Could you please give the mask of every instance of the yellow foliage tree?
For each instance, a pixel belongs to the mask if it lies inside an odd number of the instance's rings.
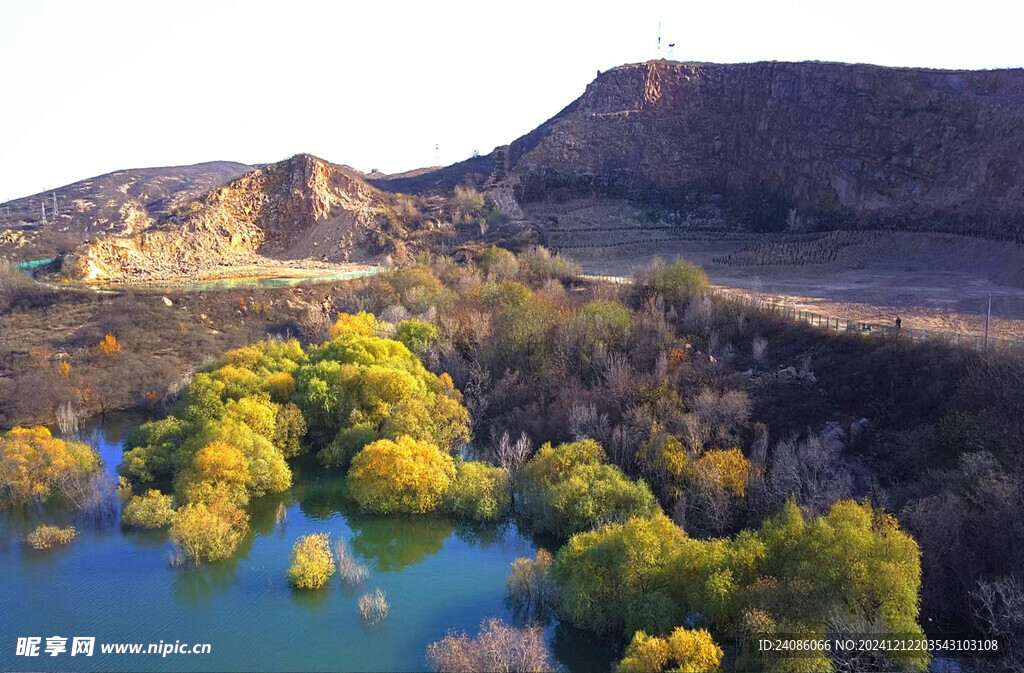
[[[642,631],[636,632],[622,660],[616,669],[617,673],[662,673],[670,664],[672,673],[713,673],[719,669],[723,652],[705,629],[691,630],[680,627],[675,629],[667,639],[648,635]]]
[[[638,631],[634,635],[625,653],[624,657],[619,663],[616,669],[616,673],[659,673],[664,670],[669,658],[668,644],[663,638],[648,636],[644,631]]]
[[[288,572],[289,583],[293,586],[300,589],[319,589],[326,585],[328,580],[335,571],[334,558],[331,547],[328,533],[306,535],[299,538],[294,545],[292,555],[292,562]]]
[[[168,526],[172,521],[174,513],[172,506],[172,496],[162,494],[159,490],[151,489],[142,496],[133,496],[122,510],[122,524],[128,526],[149,529],[156,529]]]
[[[100,467],[101,462],[97,452],[85,443],[55,439],[47,428],[40,426],[31,428],[15,427],[0,438],[0,505],[22,504],[60,492],[71,480],[94,471]]]
[[[329,339],[335,339],[344,336],[375,336],[380,326],[376,318],[373,314],[366,312],[361,312],[354,315],[340,312],[334,325],[329,329]]]
[[[695,462],[693,469],[698,483],[705,482],[709,485],[721,487],[730,494],[737,497],[742,497],[745,493],[746,486],[751,472],[751,464],[738,447],[726,450],[709,450]]]
[[[98,347],[101,352],[107,356],[111,356],[119,354],[122,352],[122,347],[115,336],[111,334],[106,334],[104,338],[99,342]]]
[[[58,371],[62,378],[68,378],[70,374],[72,367],[70,363],[65,360],[61,360],[58,365]]]
[[[402,435],[395,440],[378,440],[366,446],[353,459],[348,478],[352,495],[364,510],[379,513],[393,513],[397,512],[424,513],[436,509],[455,478],[456,471],[452,457],[430,444]]]
[[[173,518],[170,531],[170,538],[177,548],[197,564],[203,561],[214,561],[224,559],[231,555],[248,532],[249,516],[240,509],[224,501],[218,501],[210,504],[198,503],[187,504],[176,511]]]
[[[252,480],[246,458],[240,449],[227,442],[218,440],[212,442],[198,451],[191,465],[179,477],[178,491],[182,501],[189,503],[211,502],[223,499],[237,505],[245,505],[248,501],[248,488]]]
[[[278,372],[267,377],[266,382],[266,387],[273,401],[280,404],[284,404],[290,402],[295,393],[296,385],[293,376],[287,372]]]

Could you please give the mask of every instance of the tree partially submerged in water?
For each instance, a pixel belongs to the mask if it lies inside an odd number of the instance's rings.
[[[71,526],[61,527],[62,526],[40,525],[26,536],[26,543],[31,547],[39,551],[44,551],[52,549],[55,547],[70,544],[77,536],[77,531],[75,527]]]
[[[40,502],[52,496],[63,496],[79,507],[82,487],[91,485],[93,476],[101,466],[99,454],[90,446],[81,442],[54,438],[48,429],[42,426],[30,428],[16,427],[0,436],[0,506],[24,505],[33,502]]]
[[[704,629],[691,630],[679,626],[666,638],[649,636],[642,631],[636,632],[616,670],[616,673],[660,673],[664,671],[684,671],[688,673],[714,673],[718,671],[724,652]]]
[[[427,646],[427,657],[434,671],[441,673],[488,673],[494,671],[504,671],[510,673],[537,673],[555,670],[545,640],[543,631],[539,626],[517,627],[506,625],[501,619],[488,619],[481,624],[479,634],[473,639],[465,633],[450,633],[443,639]]]
[[[679,625],[695,624],[715,632],[742,633],[752,639],[780,633],[819,638],[851,624],[871,625],[874,633],[924,638],[918,622],[919,552],[915,541],[899,529],[894,517],[863,503],[840,501],[824,517],[806,518],[792,500],[781,515],[767,520],[758,530],[746,530],[734,538],[692,539],[663,515],[650,519],[638,518],[574,536],[558,553],[551,573],[560,598],[560,614],[574,625],[597,632],[630,637],[632,633],[666,634]],[[889,652],[892,662],[905,670],[925,670],[929,655],[920,651]],[[763,668],[757,652],[742,652],[746,667]],[[827,669],[829,664],[822,654],[812,668]]]
[[[124,526],[148,529],[157,529],[169,526],[173,520],[174,512],[172,508],[173,496],[162,494],[159,490],[150,489],[142,496],[132,496],[122,510],[121,521]]]
[[[319,589],[325,586],[330,578],[335,572],[334,559],[331,548],[329,533],[303,535],[295,543],[292,552],[292,561],[288,573],[289,583],[294,587],[300,589]]]
[[[204,561],[216,561],[229,558],[249,531],[249,516],[238,507],[224,500],[218,500],[211,503],[191,503],[178,508],[173,517],[170,530],[170,538],[177,548],[197,565]]]
[[[455,464],[451,456],[426,442],[401,435],[396,441],[381,439],[367,446],[355,457],[348,475],[348,481],[352,495],[365,511],[380,513],[426,513],[437,509],[456,476]]]

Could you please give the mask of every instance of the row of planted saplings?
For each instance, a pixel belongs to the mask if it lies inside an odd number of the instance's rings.
[[[297,589],[308,590],[323,589],[337,569],[341,580],[350,587],[355,587],[364,583],[369,577],[369,572],[366,566],[355,558],[344,540],[337,542],[332,553],[329,533],[307,534],[298,538],[293,548],[291,565],[288,572],[289,583]],[[358,605],[361,616],[366,623],[372,625],[379,623],[387,617],[389,607],[384,593],[379,587],[370,592],[364,592],[359,600]]]

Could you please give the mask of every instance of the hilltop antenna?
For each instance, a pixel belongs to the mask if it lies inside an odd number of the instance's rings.
[[[440,165],[439,150],[439,144],[435,144],[435,155],[434,153],[435,159],[435,166]]]
[[[661,57],[661,34],[662,30],[661,25],[661,21],[658,22],[657,46],[657,56],[659,60]]]
[[[668,53],[667,58],[670,60],[674,60],[674,51],[675,43],[669,43],[668,46]]]

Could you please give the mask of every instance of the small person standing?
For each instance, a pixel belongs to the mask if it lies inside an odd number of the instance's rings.
[[[895,324],[897,331],[901,330],[902,321],[900,316],[897,316],[895,320]]]

